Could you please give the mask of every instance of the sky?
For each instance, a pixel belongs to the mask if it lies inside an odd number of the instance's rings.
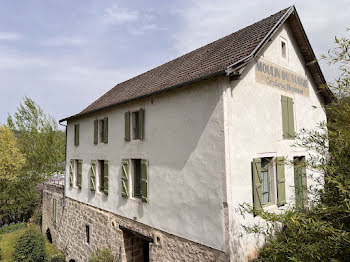
[[[350,0],[298,0],[294,1],[256,0],[245,1],[241,0],[175,0],[171,1],[151,0],[146,1],[136,0],[131,1],[93,0],[33,0],[29,1],[9,0],[0,0],[0,123],[5,123],[8,114],[14,114],[24,96],[29,97],[42,107],[44,112],[51,115],[58,120],[79,112],[118,83],[144,72],[253,23],[294,4],[297,10],[317,58],[326,53],[333,46],[334,36],[346,35],[345,27],[350,27]],[[337,72],[322,61],[321,67],[328,82],[336,77]]]

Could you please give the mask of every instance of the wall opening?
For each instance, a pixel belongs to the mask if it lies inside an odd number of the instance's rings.
[[[49,228],[47,228],[46,232],[46,236],[49,242],[52,243],[52,236]]]
[[[142,235],[138,233],[128,229],[120,226],[120,227],[123,231],[123,237],[125,253],[126,258],[126,262],[149,262],[149,243],[153,241],[152,239]]]

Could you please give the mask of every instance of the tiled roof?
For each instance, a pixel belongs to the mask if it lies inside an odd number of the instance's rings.
[[[71,117],[76,117],[103,109],[108,107],[167,90],[202,78],[220,73],[224,73],[227,67],[250,55],[283,16],[287,13],[290,8],[286,8],[273,15],[213,42],[175,59],[144,73],[119,84],[118,84],[82,111]]]

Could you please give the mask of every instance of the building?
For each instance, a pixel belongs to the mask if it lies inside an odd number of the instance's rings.
[[[49,232],[55,245],[64,251],[72,261],[87,261],[90,253],[98,248],[109,247],[117,257],[117,261],[139,261],[245,261],[255,257],[257,248],[263,241],[245,233],[241,224],[250,224],[262,220],[257,216],[242,217],[236,210],[241,203],[251,203],[254,207],[279,211],[296,204],[301,205],[307,204],[307,195],[303,187],[313,182],[305,178],[306,171],[298,167],[285,165],[284,159],[303,161],[309,155],[304,149],[292,147],[295,133],[302,128],[313,128],[321,121],[327,121],[323,105],[331,100],[330,90],[319,88],[325,81],[295,8],[292,6],[234,33],[117,85],[78,114],[60,120],[67,123],[66,174],[64,189],[48,184],[44,187],[43,204],[43,230]]]

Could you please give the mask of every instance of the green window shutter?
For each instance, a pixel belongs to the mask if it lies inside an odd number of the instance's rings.
[[[56,223],[56,215],[57,209],[56,211],[57,205],[56,199],[53,199],[53,222]]]
[[[277,202],[278,206],[280,206],[286,204],[286,200],[285,183],[285,164],[284,157],[277,157],[276,159],[277,177]]]
[[[256,158],[254,159],[253,160],[252,166],[253,174],[253,206],[254,214],[262,209],[262,186],[261,167],[261,160],[260,158]]]
[[[73,182],[74,166],[74,160],[70,160],[69,173],[69,185],[72,186],[73,186]]]
[[[103,175],[104,181],[104,187],[103,189],[104,193],[108,195],[108,191],[109,175],[109,163],[108,161],[104,161],[104,177]]]
[[[95,191],[96,189],[96,161],[92,160],[94,161],[91,161],[91,166],[90,183],[90,189],[91,191]]]
[[[74,127],[74,136],[75,134],[74,139],[74,145],[77,146],[79,145],[79,124],[75,124]]]
[[[303,177],[304,175],[302,163],[298,158],[295,158],[294,165],[294,179],[295,195],[296,207],[297,209],[301,209],[304,208],[304,196]]]
[[[108,117],[104,118],[104,128],[103,141],[104,143],[108,143],[108,118],[106,118]]]
[[[123,159],[122,162],[122,180],[121,178],[122,186],[122,197],[128,198],[129,194],[129,160],[127,159]]]
[[[98,120],[94,120],[94,144],[98,144]]]
[[[139,111],[139,125],[138,134],[138,138],[142,140],[144,137],[144,109],[141,108]]]
[[[294,122],[294,112],[293,108],[294,104],[293,99],[289,97],[287,97],[288,101],[287,100],[288,114],[288,134],[289,138],[293,138],[295,137]]]
[[[141,161],[141,182],[142,200],[144,202],[148,202],[148,161],[143,159]]]
[[[282,120],[283,134],[283,138],[285,139],[289,138],[288,117],[288,97],[284,96],[281,96],[282,115]]]
[[[83,161],[81,160],[79,160],[78,163],[78,172],[77,181],[77,185],[81,190],[82,184],[82,165]]]
[[[125,112],[125,116],[124,114],[125,118],[125,141],[130,141],[130,112]]]

